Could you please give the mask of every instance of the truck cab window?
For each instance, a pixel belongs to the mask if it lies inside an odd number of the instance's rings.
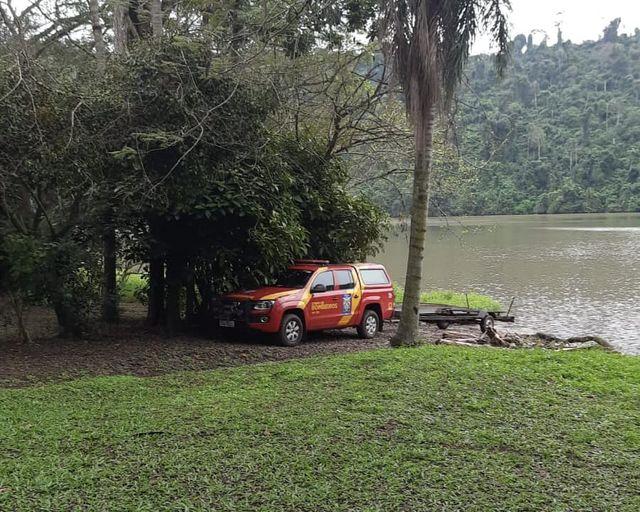
[[[312,290],[316,285],[320,284],[325,285],[327,291],[331,291],[334,290],[334,282],[333,275],[332,271],[326,271],[319,274],[314,281],[311,287]]]
[[[345,290],[354,289],[355,285],[354,277],[352,271],[347,269],[348,270],[339,270],[335,271],[336,283],[336,288],[340,290]]]
[[[389,284],[389,279],[385,271],[381,269],[364,269],[360,272],[363,281],[365,285],[384,285]]]

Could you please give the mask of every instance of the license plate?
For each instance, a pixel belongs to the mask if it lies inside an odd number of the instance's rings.
[[[235,327],[235,321],[229,320],[219,320],[219,326],[222,327],[228,327],[232,328]]]

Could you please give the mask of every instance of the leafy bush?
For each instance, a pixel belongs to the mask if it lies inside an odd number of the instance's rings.
[[[148,281],[145,275],[137,273],[132,273],[121,277],[119,284],[119,293],[121,301],[130,303],[137,302],[145,303],[148,286]]]

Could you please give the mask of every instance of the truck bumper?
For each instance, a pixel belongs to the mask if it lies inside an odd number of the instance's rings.
[[[268,314],[252,314],[237,318],[239,317],[229,318],[221,317],[213,319],[213,325],[222,330],[247,330],[268,333],[277,333],[280,327],[279,320]]]

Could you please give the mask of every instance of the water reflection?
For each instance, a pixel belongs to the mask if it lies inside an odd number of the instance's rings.
[[[446,220],[433,219],[429,228],[429,245],[425,259],[425,288],[446,288],[486,293],[499,298],[506,306],[515,295],[514,309],[521,327],[562,335],[599,334],[629,353],[640,353],[640,266],[638,256],[640,252],[640,214],[595,214],[587,215],[504,216],[455,218]],[[389,268],[395,280],[402,282],[406,268],[407,231],[396,225],[383,253],[375,257]]]

